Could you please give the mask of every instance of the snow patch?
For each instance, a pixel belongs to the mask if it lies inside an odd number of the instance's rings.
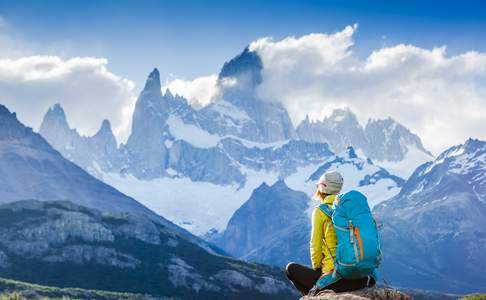
[[[408,179],[412,173],[416,170],[416,168],[426,162],[433,160],[433,157],[424,152],[420,150],[414,145],[407,145],[406,147],[408,150],[404,158],[400,161],[389,161],[385,160],[376,162],[381,166],[391,173],[405,179]]]
[[[336,163],[329,168],[339,172],[343,175],[344,183],[342,191],[357,190],[361,192],[367,196],[370,207],[372,208],[378,204],[394,196],[400,192],[400,189],[393,180],[387,178],[383,178],[372,184],[360,186],[360,182],[367,175],[372,175],[381,169],[377,166],[358,159],[347,160],[345,164]],[[286,184],[292,189],[304,192],[312,199],[316,189],[316,182],[311,181],[305,182],[323,163],[318,165],[309,165],[304,167],[298,168],[296,172],[285,179]],[[318,204],[316,200],[312,200],[310,207],[312,208]],[[334,156],[328,160],[331,161],[337,158]],[[363,166],[360,169],[357,165]]]
[[[177,139],[186,141],[196,147],[201,148],[211,148],[217,145],[221,138],[217,135],[213,135],[202,129],[194,125],[184,123],[178,116],[170,115],[167,121],[171,135]]]
[[[217,102],[211,107],[211,110],[215,111],[221,115],[230,117],[232,119],[241,122],[251,121],[252,120],[245,111],[242,110],[238,108],[232,104],[226,101],[222,100],[221,100]]]
[[[247,182],[242,189],[239,184],[222,186],[206,182],[194,182],[185,177],[177,178],[160,178],[152,180],[140,180],[131,175],[122,176],[116,173],[105,173],[102,178],[106,183],[113,186],[122,192],[134,198],[152,210],[178,225],[197,235],[203,235],[212,229],[222,232],[225,228],[227,223],[233,214],[250,196],[253,191],[263,182],[270,185],[276,182],[278,178],[278,173],[258,172],[242,168],[243,173],[246,173]]]

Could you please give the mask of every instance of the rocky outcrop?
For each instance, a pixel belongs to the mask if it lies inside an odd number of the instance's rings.
[[[321,292],[316,296],[306,296],[301,298],[301,300],[364,300],[368,299],[379,300],[411,300],[414,298],[397,290],[386,288],[370,288],[352,292],[336,293],[330,290],[326,290]]]
[[[270,297],[281,299],[292,299],[294,291],[280,270],[265,266],[242,262],[227,257],[213,255],[196,245],[192,244],[172,230],[157,223],[142,215],[128,214],[109,214],[77,205],[66,201],[47,201],[25,200],[0,206],[0,276],[36,283],[62,287],[74,287],[175,297],[185,299],[266,299]]]

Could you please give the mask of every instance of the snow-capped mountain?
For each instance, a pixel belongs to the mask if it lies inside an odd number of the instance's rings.
[[[282,180],[278,181],[270,186],[265,183],[253,191],[250,197],[233,215],[228,222],[228,226],[222,234],[213,236],[211,240],[229,253],[239,258],[282,267],[290,261],[309,264],[309,253],[308,246],[312,208],[318,205],[317,201],[311,199],[315,191],[318,178],[327,171],[334,170],[340,171],[344,178],[343,192],[350,189],[359,190],[367,195],[369,203],[371,207],[397,194],[403,184],[404,180],[389,173],[384,169],[373,164],[371,160],[358,157],[351,146],[346,151],[338,155],[331,156],[325,162],[318,166],[304,168]]]
[[[41,136],[19,122],[15,113],[11,113],[5,106],[0,105],[0,175],[0,187],[0,204],[29,199],[33,199],[42,201],[65,200],[71,201],[79,205],[98,210],[104,213],[129,213],[137,215],[142,215],[174,231],[188,240],[208,249],[208,245],[188,232],[170,222],[141,204],[135,200],[103,182],[95,178],[78,166],[66,159],[57,151],[52,148]]]
[[[330,157],[320,165],[300,169],[299,171],[287,177],[285,180],[288,186],[294,190],[303,191],[311,198],[316,188],[316,183],[321,175],[328,171],[334,170],[339,172],[343,175],[344,179],[343,191],[354,189],[360,190],[367,195],[371,207],[396,195],[400,190],[404,182],[402,178],[395,175],[391,174],[385,169],[374,164],[372,160],[360,157],[356,153],[353,147],[348,147],[344,152]]]
[[[144,293],[160,296],[172,296],[195,299],[266,299],[270,297],[291,298],[295,296],[280,271],[269,267],[247,263],[216,254],[221,252],[183,229],[173,224],[112,187],[98,180],[71,162],[65,159],[46,142],[42,137],[20,123],[16,116],[0,105],[0,202],[0,275],[15,279],[61,287],[72,286],[113,291]]]
[[[273,182],[294,173],[300,168],[321,163],[333,154],[326,144],[291,139],[270,143],[262,143],[246,140],[234,135],[221,136],[204,130],[196,120],[199,112],[188,105],[184,98],[172,95],[168,90],[164,95],[160,91],[160,81],[158,71],[154,70],[150,75],[146,85],[137,102],[132,123],[132,132],[126,145],[121,145],[112,159],[107,159],[108,164],[97,159],[105,160],[103,149],[91,147],[95,143],[89,142],[95,137],[79,137],[76,131],[69,128],[61,107],[57,105],[47,113],[43,124],[53,124],[42,126],[41,131],[49,142],[65,155],[99,178],[141,201],[162,215],[170,216],[170,220],[198,234],[204,234],[213,228],[219,231],[223,230],[232,213],[248,198],[252,190],[264,181]],[[52,122],[52,110],[63,116],[64,122]],[[80,140],[78,147],[73,147],[73,140]],[[200,201],[200,197],[209,198],[209,201]],[[166,201],[168,194],[174,201]],[[69,133],[57,135],[57,131]]]
[[[334,152],[341,152],[346,150],[348,146],[352,146],[357,149],[365,149],[367,146],[367,139],[363,129],[360,125],[356,116],[348,109],[335,109],[330,116],[320,121],[310,121],[309,116],[297,126],[297,131],[299,138],[305,140],[313,142],[323,142],[328,143]]]
[[[384,254],[383,273],[387,280],[396,285],[461,293],[479,291],[486,285],[486,277],[484,271],[486,267],[486,196],[486,142],[470,139],[462,145],[455,146],[442,153],[434,161],[421,165],[407,181],[398,195],[376,207],[375,212],[384,224],[382,235]]]
[[[112,132],[111,125],[107,119],[103,121],[99,130],[96,134],[91,137],[81,136],[75,129],[71,129],[67,121],[65,113],[60,104],[56,104],[50,108],[46,114],[40,127],[39,132],[54,148],[61,152],[64,157],[74,162],[96,177],[100,177],[99,170],[120,169],[123,163],[121,154],[118,149],[116,139]]]
[[[417,166],[433,158],[432,154],[424,148],[420,138],[402,125],[390,118],[383,120],[378,120],[370,119],[364,128],[359,123],[355,114],[348,109],[336,109],[330,116],[321,121],[311,121],[308,117],[298,125],[296,130],[299,138],[307,141],[328,143],[333,151],[338,152],[344,151],[348,146],[352,146],[358,151],[362,152],[365,156],[374,160],[401,176],[407,178]]]
[[[335,155],[327,144],[312,138],[312,134],[321,134],[319,130],[326,128],[326,138],[318,135],[319,140],[332,140],[331,147],[337,145],[345,151],[347,146],[358,143],[361,155],[368,141],[364,130],[359,124],[355,115],[348,110],[338,110],[315,130],[312,122],[307,128],[302,124],[295,130],[286,111],[281,105],[258,98],[256,89],[262,81],[262,62],[256,53],[246,48],[241,54],[224,64],[217,81],[219,93],[214,102],[202,108],[193,108],[186,99],[167,90],[162,93],[158,69],[151,72],[136,104],[132,122],[132,130],[127,143],[117,147],[108,122],[103,122],[99,133],[92,137],[83,137],[70,128],[61,107],[57,104],[47,112],[40,132],[58,151],[93,175],[142,202],[152,209],[194,233],[201,235],[213,230],[221,232],[236,209],[248,199],[252,191],[264,181],[271,184],[285,177],[289,185],[296,190],[308,192],[309,176],[321,165]],[[376,203],[397,192],[399,182],[380,181]],[[378,171],[378,167],[374,166],[360,173],[359,180]],[[349,186],[359,186],[358,179],[352,179]],[[395,136],[390,134],[376,142],[388,143],[387,137]],[[172,201],[167,201],[167,195],[171,195]]]
[[[221,98],[238,108],[249,116],[251,122],[241,127],[241,131],[234,135],[250,140],[261,142],[273,142],[285,140],[295,137],[295,131],[289,116],[284,107],[279,104],[265,101],[257,97],[256,89],[262,82],[262,77],[263,63],[257,53],[253,52],[246,48],[242,53],[231,60],[225,63],[218,77],[218,83],[221,93]],[[202,112],[214,110],[218,105],[210,106]]]

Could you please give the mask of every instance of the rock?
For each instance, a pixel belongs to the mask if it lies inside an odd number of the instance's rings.
[[[325,290],[320,292],[318,296],[305,296],[299,299],[301,300],[362,300],[366,299],[381,300],[412,300],[412,297],[399,291],[393,289],[387,288],[369,288],[352,292],[336,293],[330,290]]]

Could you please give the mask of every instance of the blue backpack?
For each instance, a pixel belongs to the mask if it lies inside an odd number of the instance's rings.
[[[337,279],[340,277],[350,279],[363,278],[369,276],[376,277],[375,272],[381,261],[381,253],[380,244],[376,222],[373,217],[366,198],[363,194],[357,191],[349,191],[349,192],[338,195],[332,209],[327,204],[321,204],[319,207],[326,215],[330,217],[335,229],[337,240],[336,254],[334,258],[334,272],[331,277]]]

